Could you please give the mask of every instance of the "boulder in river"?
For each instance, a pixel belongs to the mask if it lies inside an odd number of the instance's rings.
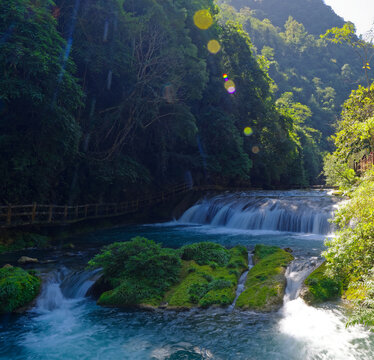
[[[36,263],[38,263],[39,262],[37,258],[33,258],[25,256],[23,256],[19,258],[18,261],[19,264]]]

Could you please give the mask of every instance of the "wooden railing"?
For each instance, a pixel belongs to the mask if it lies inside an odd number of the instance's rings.
[[[71,206],[65,205],[45,205],[41,204],[19,205],[12,205],[0,206],[0,227],[13,227],[31,225],[39,225],[48,224],[53,225],[74,223],[85,220],[119,216],[134,213],[149,206],[162,203],[168,201],[176,195],[184,193],[192,189],[185,184],[180,184],[171,188],[167,191],[161,192],[152,196],[130,201],[119,203],[111,203],[91,204]]]
[[[371,151],[371,153],[367,155],[364,155],[359,161],[355,161],[354,164],[354,168],[355,172],[359,174],[364,172],[374,165],[374,155]]]

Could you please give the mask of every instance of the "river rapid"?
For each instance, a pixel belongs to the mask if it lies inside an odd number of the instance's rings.
[[[339,201],[323,191],[262,191],[246,193],[225,194],[204,199],[186,211],[180,219],[164,224],[120,227],[70,239],[76,245],[72,251],[52,250],[28,252],[28,256],[36,256],[41,260],[55,260],[52,264],[38,265],[44,280],[42,291],[33,308],[24,314],[3,316],[0,323],[0,359],[112,359],[149,359],[164,360],[215,359],[219,360],[234,359],[284,360],[325,359],[374,359],[374,335],[359,326],[347,328],[345,311],[342,303],[328,303],[318,307],[309,307],[297,296],[303,280],[320,262],[326,236],[332,236],[333,230],[328,221]],[[287,286],[283,307],[277,312],[266,314],[236,310],[231,307],[224,309],[193,310],[185,312],[103,308],[98,306],[87,294],[99,273],[83,271],[85,264],[103,245],[118,241],[126,241],[139,234],[174,248],[200,241],[213,241],[229,247],[239,244],[246,246],[250,252],[257,243],[291,248],[296,259],[287,270]],[[0,266],[7,262],[14,263],[21,253],[0,256]]]

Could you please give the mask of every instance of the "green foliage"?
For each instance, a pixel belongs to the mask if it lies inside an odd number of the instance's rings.
[[[209,242],[203,242],[199,243],[195,243],[191,245],[186,245],[181,248],[182,258],[184,260],[194,260],[197,264],[202,265],[211,265],[213,262],[218,264],[218,266],[226,266],[230,259],[230,252],[222,246],[218,244]]]
[[[128,242],[120,243],[114,243],[106,247],[97,255],[89,261],[89,267],[94,268],[103,268],[103,275],[105,280],[110,283],[114,289],[103,294],[99,299],[99,303],[105,305],[134,305],[153,298],[160,298],[168,288],[177,282],[181,268],[181,260],[178,252],[172,249],[161,248],[161,246],[148,239],[137,237]]]
[[[333,274],[338,275],[343,275],[355,279],[367,274],[371,268],[374,260],[374,255],[372,251],[374,228],[374,171],[368,171],[363,178],[360,179],[360,184],[350,194],[350,200],[339,207],[335,214],[334,222],[337,226],[338,230],[335,237],[326,242],[328,249],[323,253],[328,262],[328,267]]]
[[[46,236],[41,235],[36,233],[32,233],[17,231],[8,230],[0,233],[0,253],[5,252],[14,251],[26,248],[30,248],[34,247],[39,248],[43,248],[47,247],[50,239]]]
[[[326,270],[326,263],[324,263],[320,266],[309,275],[304,282],[307,291],[303,295],[303,299],[309,303],[309,304],[313,304],[327,301],[337,299],[342,295],[342,289],[343,285],[341,280],[330,277],[325,274]]]
[[[73,77],[74,67],[72,62],[64,58],[64,54],[69,48],[57,30],[57,24],[49,10],[53,3],[49,0],[35,2],[30,0],[12,0],[0,3],[0,66],[2,73],[0,80],[0,151],[2,155],[0,170],[2,177],[0,188],[0,197],[2,201],[21,202],[42,201],[55,199],[59,200],[66,192],[68,186],[65,182],[66,169],[73,164],[77,154],[80,129],[74,117],[77,109],[81,104],[82,92],[77,80]],[[59,192],[55,193],[56,183],[59,183]]]
[[[0,313],[10,313],[28,304],[38,295],[40,287],[40,279],[20,268],[14,267],[0,268]]]
[[[195,11],[208,8],[218,19],[219,11],[212,0],[170,1],[139,0],[135,3],[115,0],[93,0],[75,9],[76,0],[55,0],[59,15],[57,20],[51,15],[52,1],[11,0],[0,7],[1,67],[5,72],[0,81],[0,149],[2,156],[0,170],[3,175],[0,196],[3,202],[17,203],[29,201],[68,203],[127,200],[145,191],[154,192],[160,185],[181,182],[190,171],[196,183],[208,182],[229,186],[249,185],[270,186],[306,185],[316,178],[318,137],[311,129],[310,110],[313,118],[318,113],[312,106],[331,110],[335,105],[335,95],[330,83],[323,81],[315,85],[315,104],[309,103],[310,92],[302,99],[305,80],[290,81],[293,69],[280,69],[277,62],[279,49],[273,41],[300,51],[312,41],[300,23],[289,19],[283,38],[269,22],[254,20],[254,27],[249,26],[247,12],[241,12],[243,26],[237,23],[237,15],[224,10],[221,17],[231,17],[230,22],[214,25],[204,33],[192,21]],[[291,91],[298,95],[289,113],[278,110],[271,93],[277,86],[284,92]],[[214,56],[207,51],[207,39],[218,39],[222,49]],[[224,87],[224,72],[235,82],[237,93],[229,95]],[[275,32],[275,38],[268,43],[258,32]],[[249,125],[253,130],[253,136],[245,137],[242,130]],[[262,55],[257,58],[248,31]],[[356,70],[352,67],[344,71],[347,76],[354,76]],[[273,83],[266,70],[271,73],[277,84]],[[251,150],[255,147],[260,148],[257,154]],[[283,85],[292,81],[292,88]]]
[[[291,0],[282,1],[270,0],[257,1],[251,0],[234,0],[232,1],[221,1],[221,18],[222,23],[228,20],[238,21],[248,33],[254,45],[253,50],[260,62],[264,62],[270,76],[274,81],[271,87],[274,92],[275,98],[282,98],[284,93],[293,93],[294,101],[308,107],[312,114],[304,124],[309,128],[316,129],[322,134],[321,143],[317,142],[317,147],[326,150],[331,150],[331,145],[328,141],[328,137],[333,133],[333,124],[340,111],[340,106],[348,96],[350,91],[365,80],[361,62],[357,62],[357,56],[354,49],[348,44],[335,44],[318,36],[333,26],[341,26],[345,23],[327,6],[321,1]],[[321,157],[317,158],[318,168],[312,171],[314,178],[316,172],[320,172]],[[315,156],[308,151],[301,156],[304,159]],[[307,167],[315,167],[309,162],[300,165]]]
[[[245,291],[239,297],[237,301],[236,306],[243,309],[249,309],[261,311],[270,311],[280,307],[282,303],[286,284],[286,280],[284,274],[289,263],[293,260],[293,256],[287,252],[277,247],[261,245],[256,245],[254,254],[255,266],[249,271],[245,285]]]
[[[334,154],[327,154],[324,159],[324,166],[323,171],[326,178],[326,184],[332,186],[339,186],[340,189],[344,191],[350,190],[352,186],[357,183],[358,179],[356,174],[354,170],[349,167],[343,160],[339,158]]]
[[[126,243],[115,243],[105,248],[89,262],[89,266],[94,268],[103,267],[103,280],[113,288],[101,294],[98,303],[107,306],[126,306],[145,305],[158,306],[163,303],[167,303],[168,308],[189,308],[195,306],[206,307],[212,305],[224,306],[230,304],[235,296],[235,290],[239,276],[247,267],[247,253],[244,247],[238,246],[228,250],[211,243],[197,244],[192,249],[187,247],[177,250],[162,248],[150,240],[138,237]],[[191,259],[181,261],[180,256],[194,256],[200,264]],[[233,265],[229,268],[225,266],[229,261]]]

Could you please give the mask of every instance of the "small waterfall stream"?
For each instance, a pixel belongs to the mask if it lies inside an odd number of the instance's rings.
[[[238,283],[236,291],[236,295],[234,300],[232,304],[228,307],[228,311],[233,311],[233,310],[235,307],[237,300],[240,295],[245,289],[245,284],[247,277],[248,273],[253,267],[254,266],[253,261],[253,254],[249,253],[248,254],[248,270],[244,271],[240,277],[238,281]]]
[[[285,274],[287,282],[284,299],[284,303],[294,300],[298,297],[303,283],[308,276],[316,267],[317,263],[320,263],[316,257],[305,259],[303,258],[294,260],[288,267]]]

